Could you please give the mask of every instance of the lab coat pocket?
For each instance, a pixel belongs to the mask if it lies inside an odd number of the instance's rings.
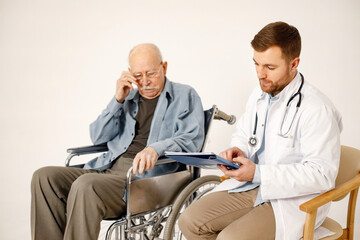
[[[277,133],[273,135],[276,140],[277,147],[278,146],[282,148],[294,148],[294,141],[293,137],[284,137],[280,135]]]
[[[294,156],[296,156],[296,149],[294,145],[294,139],[289,137],[288,138],[281,136],[276,133],[276,134],[273,135],[273,150],[274,148],[273,154],[274,154],[273,158],[277,160],[275,162],[283,164],[294,163]]]

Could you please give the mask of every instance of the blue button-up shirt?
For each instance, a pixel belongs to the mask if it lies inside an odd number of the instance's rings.
[[[159,156],[163,156],[165,151],[186,152],[195,152],[201,149],[204,139],[204,115],[201,100],[195,90],[191,86],[171,82],[166,77],[164,88],[159,98],[154,114],[150,129],[147,145],[154,148]],[[93,144],[98,144],[107,143],[109,151],[94,159],[85,164],[84,169],[93,169],[101,171],[111,167],[113,161],[126,151],[133,139],[135,134],[136,115],[138,111],[139,93],[135,88],[127,97],[123,103],[117,102],[114,96],[106,108],[96,120],[90,126],[90,134]]]

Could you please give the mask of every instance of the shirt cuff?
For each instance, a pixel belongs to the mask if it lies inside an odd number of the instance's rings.
[[[120,110],[122,109],[123,105],[123,103],[121,103],[117,102],[116,98],[114,97],[116,96],[114,96],[108,105],[107,108],[110,113],[114,115]]]
[[[261,183],[261,179],[260,166],[259,164],[256,164],[255,173],[252,181],[253,183],[257,183],[259,184]]]

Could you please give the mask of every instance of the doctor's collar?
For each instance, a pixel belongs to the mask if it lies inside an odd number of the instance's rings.
[[[279,99],[279,97],[280,93],[274,96],[273,96],[269,93],[266,94],[269,96],[269,101],[272,102],[273,102]]]

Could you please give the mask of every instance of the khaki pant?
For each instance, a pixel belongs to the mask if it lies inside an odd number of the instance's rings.
[[[100,173],[95,171],[68,167],[45,167],[38,170],[33,174],[31,185],[31,231],[33,240],[60,240],[64,239],[69,240],[97,240],[100,229],[100,223],[102,219],[118,217],[126,212],[126,206],[123,200],[124,191],[126,184],[126,175],[127,171],[132,165],[132,159],[128,158],[119,158],[112,167],[112,168]]]
[[[271,204],[266,203],[253,207],[257,195],[258,187],[256,189],[240,193],[229,193],[226,191],[212,193],[203,197],[189,206],[181,215],[179,219],[179,226],[185,237],[189,240],[208,240],[212,239],[223,240],[260,240],[275,239],[275,220]]]

